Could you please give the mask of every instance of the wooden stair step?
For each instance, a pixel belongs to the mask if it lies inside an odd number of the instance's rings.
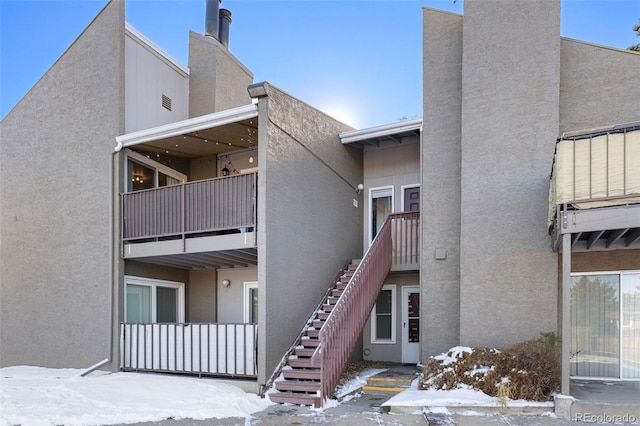
[[[290,367],[307,368],[312,368],[316,366],[316,361],[308,358],[289,358],[287,361],[287,365],[292,366]]]
[[[340,283],[345,284],[347,284],[351,279],[351,277],[341,277],[340,282]]]
[[[340,295],[344,292],[342,291],[344,290],[335,288],[331,290],[331,295],[335,297],[340,297]]]
[[[321,320],[326,320],[330,314],[330,312],[318,312],[317,314],[317,318]]]
[[[324,325],[325,321],[322,319],[314,319],[312,322],[313,327],[319,329]]]
[[[305,335],[313,338],[313,337],[317,338],[319,336],[320,330],[316,329],[308,329],[305,331]]]
[[[326,300],[327,304],[334,305],[337,303],[338,297],[332,296],[328,296]]]
[[[321,384],[319,381],[299,380],[282,380],[274,383],[277,390],[282,391],[290,391],[311,392],[315,393],[317,391],[321,388]]]
[[[300,405],[312,405],[316,408],[320,408],[321,400],[319,396],[315,395],[305,394],[290,392],[275,392],[267,394],[269,398],[272,402],[281,403],[288,403]]]
[[[317,349],[313,348],[297,348],[293,351],[295,355],[301,357],[309,357],[313,356]]]
[[[315,347],[319,346],[319,342],[320,343],[318,339],[313,339],[309,338],[309,339],[304,338],[300,340],[300,345],[304,346],[305,347]]]
[[[286,379],[295,379],[316,380],[321,380],[321,374],[320,369],[315,368],[313,369],[288,369],[282,370],[283,377]]]
[[[343,290],[347,287],[347,283],[337,283],[335,287],[336,289]]]
[[[323,311],[326,312],[331,312],[333,309],[334,305],[330,304],[323,304],[322,307]]]

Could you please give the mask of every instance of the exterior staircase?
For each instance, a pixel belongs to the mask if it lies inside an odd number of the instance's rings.
[[[361,260],[348,262],[337,274],[326,294],[317,307],[263,388],[262,395],[266,394],[272,402],[311,405],[317,408],[321,407],[326,399],[332,397],[344,369],[373,307],[392,264],[417,263],[418,249],[419,212],[403,212],[389,215]]]
[[[293,349],[286,358],[286,363],[282,369],[280,378],[274,382],[274,389],[267,394],[271,401],[279,403],[289,403],[301,405],[312,405],[318,409],[321,405],[321,367],[314,357],[320,345],[320,331],[357,268],[359,260],[348,263],[335,278],[332,286],[327,293],[321,304],[311,317]]]

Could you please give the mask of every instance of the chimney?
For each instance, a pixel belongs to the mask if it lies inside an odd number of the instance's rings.
[[[219,5],[222,0],[206,0],[205,25],[205,36],[212,37],[219,41]]]
[[[231,12],[226,9],[219,9],[219,35],[218,39],[223,46],[228,49],[229,45],[229,39],[231,19]]]

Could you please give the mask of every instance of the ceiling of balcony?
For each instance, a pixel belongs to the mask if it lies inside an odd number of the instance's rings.
[[[193,131],[179,135],[162,138],[136,145],[134,149],[155,153],[164,154],[187,159],[211,156],[227,152],[238,151],[244,149],[257,148],[258,144],[257,127],[257,117],[244,120],[220,126]]]
[[[160,256],[139,257],[131,260],[147,263],[188,270],[201,269],[213,269],[243,267],[257,266],[257,248],[240,249],[208,252],[176,254]]]

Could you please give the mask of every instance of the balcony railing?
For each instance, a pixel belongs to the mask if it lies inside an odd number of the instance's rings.
[[[341,296],[322,327],[319,336],[320,344],[314,358],[319,357],[317,361],[321,369],[321,394],[323,400],[331,396],[336,386],[356,342],[373,307],[392,264],[392,222],[400,218],[400,215],[391,215],[387,219],[373,241]]]
[[[394,271],[405,270],[415,270],[419,269],[419,264],[420,230],[419,223],[420,213],[416,211],[394,214],[390,216],[390,228],[392,243],[392,265],[391,269]]]
[[[147,371],[255,378],[257,374],[256,364],[257,334],[257,324],[198,324],[194,323],[176,324],[138,324],[122,323],[120,333],[120,368],[124,371]]]
[[[256,203],[257,173],[246,174],[196,181],[159,188],[138,191],[121,194],[122,222],[122,238],[125,242],[167,237],[183,237],[194,234],[256,227]]]

